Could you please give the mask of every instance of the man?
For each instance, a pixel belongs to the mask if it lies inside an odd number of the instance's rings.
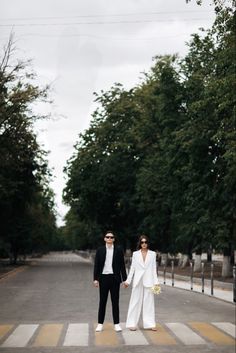
[[[110,292],[112,305],[112,312],[113,316],[114,328],[116,332],[122,331],[120,326],[119,313],[119,299],[120,283],[125,281],[127,277],[126,271],[123,250],[119,247],[114,245],[115,237],[113,233],[109,231],[104,236],[105,245],[98,248],[96,253],[94,267],[94,286],[99,288],[99,292],[100,298],[99,302],[98,319],[98,324],[95,332],[101,332],[103,328],[104,319],[105,317],[106,305],[109,292]]]

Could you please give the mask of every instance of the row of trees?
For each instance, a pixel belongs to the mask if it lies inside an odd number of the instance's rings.
[[[16,51],[13,36],[11,36],[0,58],[0,222],[1,226],[0,237],[0,256],[9,256],[15,263],[19,254],[27,254],[33,251],[46,251],[56,242],[57,236],[56,220],[54,208],[54,195],[49,186],[51,175],[47,162],[47,154],[38,144],[34,128],[35,121],[47,117],[33,113],[36,102],[44,102],[48,100],[48,87],[41,88],[34,83],[36,76],[30,71],[29,62],[15,61]]]
[[[235,69],[236,65],[235,46],[236,41],[235,24],[236,17],[232,7],[224,6],[217,14],[215,22],[211,29],[194,35],[188,45],[188,54],[183,58],[172,56],[157,56],[152,67],[139,84],[130,90],[125,90],[121,84],[117,83],[108,91],[95,96],[98,106],[93,114],[90,126],[80,137],[75,146],[75,151],[65,169],[68,179],[64,192],[64,201],[71,207],[66,216],[66,224],[62,231],[72,248],[93,248],[97,246],[105,230],[114,229],[125,248],[135,248],[138,233],[149,234],[153,246],[160,251],[174,253],[180,252],[190,255],[195,251],[198,255],[212,247],[225,255],[224,275],[229,272],[230,257],[235,247],[236,223],[236,165],[235,94],[236,90]]]

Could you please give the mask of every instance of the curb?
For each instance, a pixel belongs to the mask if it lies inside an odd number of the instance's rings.
[[[232,291],[233,289],[233,283],[223,282],[215,280],[214,281],[214,288]],[[190,282],[190,275],[189,277],[176,274],[174,274],[174,278],[178,280],[178,279],[184,281],[191,283]],[[201,284],[201,278],[195,277],[193,277],[193,284]],[[210,287],[211,285],[211,280],[207,279],[204,279],[205,285]],[[171,274],[170,272],[166,272],[166,278],[171,278]],[[163,271],[158,271],[158,275],[159,274],[163,276]]]
[[[193,290],[195,289],[191,290],[186,288],[178,287],[177,285],[173,286],[169,284],[165,284],[161,283],[161,285],[166,286],[177,289],[187,291],[193,293],[199,294],[204,296],[208,296],[209,298],[213,298],[224,302],[229,304],[236,305],[233,301],[230,301],[226,299],[218,297],[213,295],[213,296],[205,292],[203,293],[199,291]]]
[[[13,276],[14,275],[27,269],[30,266],[24,265],[23,265],[19,267],[11,270],[1,275],[0,276],[0,281],[1,281],[8,278],[9,277]]]

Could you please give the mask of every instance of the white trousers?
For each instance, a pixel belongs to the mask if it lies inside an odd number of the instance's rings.
[[[141,279],[136,287],[132,288],[127,317],[126,328],[137,327],[142,310],[143,328],[151,328],[156,326],[155,318],[155,314],[154,295],[150,290],[150,288],[144,287]]]

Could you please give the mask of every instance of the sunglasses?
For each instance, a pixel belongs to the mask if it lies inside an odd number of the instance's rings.
[[[147,241],[145,240],[140,242],[142,243],[140,244],[147,243]]]
[[[114,239],[114,236],[105,236],[106,239]]]

